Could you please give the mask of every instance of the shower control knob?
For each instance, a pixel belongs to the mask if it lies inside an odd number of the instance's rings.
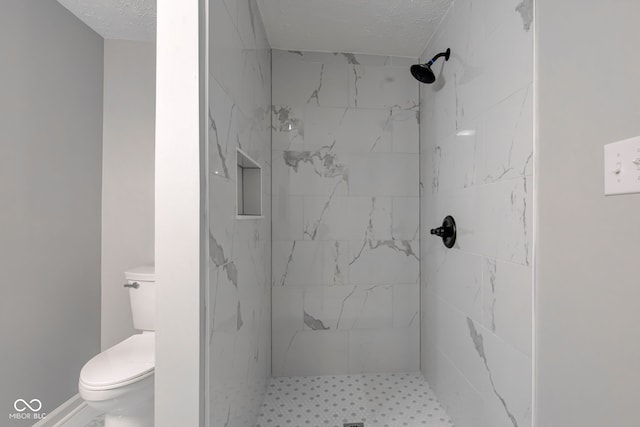
[[[445,235],[446,231],[443,227],[439,227],[435,229],[431,229],[430,231],[432,235],[436,235],[440,237],[442,237]]]
[[[447,216],[443,221],[442,226],[431,230],[430,231],[431,234],[442,238],[444,245],[448,248],[452,248],[454,245],[456,240],[457,234],[456,224],[454,218],[451,216]]]

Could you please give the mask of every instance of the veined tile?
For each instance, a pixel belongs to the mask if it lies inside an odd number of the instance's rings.
[[[394,197],[392,200],[392,238],[399,240],[414,240],[419,238],[419,224],[420,202],[418,197]]]
[[[419,279],[419,246],[418,241],[378,240],[371,240],[350,242],[349,271],[349,279],[351,284],[409,283],[417,283]]]
[[[414,328],[418,327],[420,320],[420,284],[409,284],[395,285],[392,287],[393,297],[393,328]]]
[[[374,329],[389,328],[393,327],[392,306],[392,287],[388,285],[374,285],[370,286],[336,286],[312,287],[304,290],[304,304],[305,329],[312,330],[331,330]]]
[[[366,108],[403,109],[417,109],[418,103],[418,82],[412,77],[407,68],[403,67],[373,67],[353,64],[350,68],[349,83],[349,107]]]
[[[532,334],[532,266],[525,266],[486,258],[483,263],[483,320],[484,326],[531,358]]]
[[[350,66],[343,64],[328,64],[299,61],[283,61],[280,54],[273,54],[272,77],[273,105],[285,105],[293,107],[302,107],[306,105],[313,105],[327,107],[348,107],[348,90]]]
[[[348,283],[348,242],[340,241],[285,241],[281,242],[273,242],[272,250],[274,286],[298,286],[321,285],[342,285]]]
[[[482,118],[483,123],[481,133],[477,141],[478,146],[476,152],[476,181],[480,184],[527,176],[531,176],[533,171],[533,103],[532,86],[528,86],[508,98],[487,112]]]
[[[272,147],[274,151],[295,150],[300,151],[304,151],[304,142],[305,120],[304,114],[305,108],[301,107],[293,107],[285,105],[274,105],[271,107],[272,115]]]
[[[332,146],[334,152],[349,153],[391,152],[391,110],[377,109],[335,108],[324,108],[307,105],[305,109],[305,135],[304,144],[306,150],[315,150],[325,147]]]
[[[272,190],[274,195],[309,195],[313,196],[330,195],[343,195],[348,193],[349,173],[348,164],[341,155],[334,153],[329,148],[315,151],[273,151],[273,186]]]
[[[382,197],[312,196],[304,197],[304,240],[355,240],[368,238],[381,239],[390,239],[392,228],[392,198]]]
[[[468,316],[478,320],[482,320],[483,296],[483,258],[460,250],[448,250],[440,242],[436,242],[434,249],[429,250],[424,258],[426,270],[423,274],[423,282],[428,286],[441,298]]]

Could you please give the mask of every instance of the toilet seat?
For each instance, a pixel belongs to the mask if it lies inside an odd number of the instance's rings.
[[[155,362],[155,334],[151,332],[134,335],[97,355],[84,365],[80,374],[79,385],[86,390],[92,390],[96,391],[113,389],[125,386],[142,380],[154,374]]]

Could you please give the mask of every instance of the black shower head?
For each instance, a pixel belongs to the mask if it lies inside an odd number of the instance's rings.
[[[434,82],[436,78],[434,74],[429,65],[425,64],[417,64],[411,66],[411,73],[415,79],[423,83],[430,84]]]
[[[412,75],[420,82],[424,83],[429,84],[433,83],[436,79],[435,74],[432,70],[431,67],[439,57],[445,56],[445,61],[448,61],[450,56],[450,49],[448,49],[444,52],[442,52],[433,57],[430,61],[424,64],[416,64],[411,66],[410,70]]]

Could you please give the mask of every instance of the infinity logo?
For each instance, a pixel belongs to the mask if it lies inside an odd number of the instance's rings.
[[[14,409],[19,412],[24,412],[27,408],[34,412],[38,412],[42,407],[42,402],[38,399],[33,399],[28,402],[23,399],[17,399],[14,403]]]

